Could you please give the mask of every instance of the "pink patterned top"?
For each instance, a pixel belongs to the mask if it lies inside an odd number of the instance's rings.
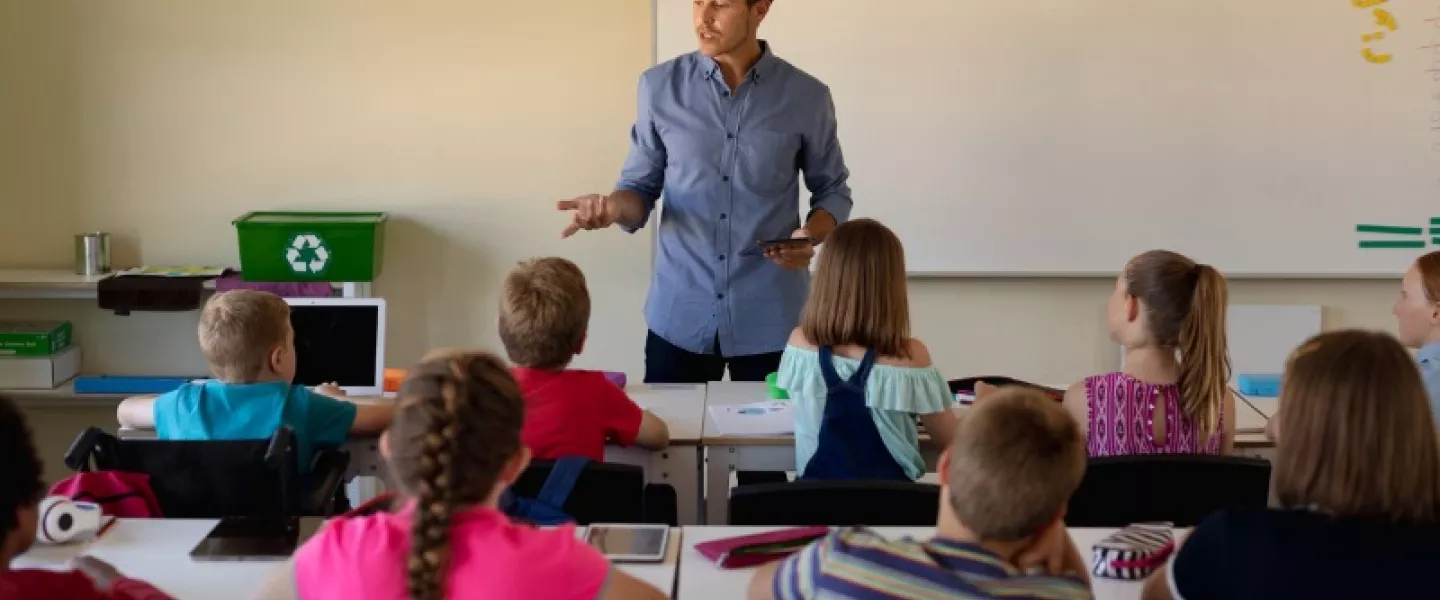
[[[1205,443],[1198,439],[1198,425],[1182,415],[1179,389],[1176,384],[1148,384],[1120,371],[1086,378],[1085,383],[1088,411],[1088,454],[1092,457],[1150,454],[1221,454],[1225,416],[1222,411],[1215,431]],[[1157,401],[1165,403],[1165,443],[1157,446],[1153,437],[1153,418]]]

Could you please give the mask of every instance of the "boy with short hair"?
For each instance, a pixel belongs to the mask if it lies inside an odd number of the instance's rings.
[[[510,272],[504,282],[498,322],[499,334],[526,402],[522,440],[538,460],[580,456],[602,462],[607,440],[623,446],[636,445],[649,449],[663,449],[669,442],[668,428],[658,417],[642,409],[601,372],[566,369],[575,355],[583,351],[590,313],[590,300],[583,272],[572,262],[561,258],[551,257],[523,262]]]
[[[312,389],[292,384],[296,371],[296,353],[289,305],[277,296],[261,291],[239,290],[216,294],[207,302],[201,314],[198,330],[199,343],[215,379],[200,383],[190,383],[154,398],[130,398],[121,403],[116,414],[122,427],[154,428],[161,440],[237,440],[269,438],[282,423],[293,428],[301,471],[307,472],[314,448],[342,446],[351,434],[378,435],[389,425],[394,408],[388,404],[358,404],[348,401],[337,387],[327,385]]]
[[[908,599],[942,597],[966,599],[1017,598],[1041,600],[1092,599],[1085,561],[1069,538],[1063,520],[1066,504],[1082,479],[1087,458],[1084,440],[1074,419],[1055,401],[1036,391],[1009,387],[976,404],[960,419],[955,438],[938,465],[943,494],[934,538],[928,541],[888,540],[864,529],[843,530],[829,535],[779,563],[772,563],[756,572],[750,588],[750,599],[846,598],[851,599]]]
[[[169,600],[169,596],[145,582],[126,578],[104,561],[83,555],[72,562],[73,571],[54,571],[47,569],[10,569],[11,563],[35,542],[39,516],[38,505],[44,493],[41,462],[35,449],[31,433],[21,412],[8,398],[0,397],[0,600],[26,600],[40,598],[63,600]]]

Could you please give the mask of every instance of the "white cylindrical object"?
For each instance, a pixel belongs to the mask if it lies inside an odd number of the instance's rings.
[[[40,503],[38,513],[39,521],[36,531],[37,540],[44,543],[63,544],[81,537],[92,535],[98,532],[102,519],[102,511],[98,504],[86,502],[78,502],[63,496],[49,496]]]
[[[108,233],[98,232],[75,235],[75,273],[79,275],[94,276],[109,273],[111,269],[110,256],[110,237]]]

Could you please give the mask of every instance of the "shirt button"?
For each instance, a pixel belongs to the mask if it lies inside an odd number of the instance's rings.
[[[726,258],[726,256],[722,254],[723,255],[719,255],[719,260],[724,261]]]
[[[723,213],[718,217],[722,220],[728,219],[727,218],[727,214]]]
[[[724,297],[725,297],[723,293],[720,293],[716,295],[717,299],[724,299]]]
[[[730,96],[730,92],[728,91],[722,91],[722,96],[724,97],[728,97]]]
[[[725,182],[727,182],[731,179],[730,178],[727,174],[727,176],[722,176],[722,180]]]
[[[732,133],[727,133],[727,139],[734,139],[734,134]]]

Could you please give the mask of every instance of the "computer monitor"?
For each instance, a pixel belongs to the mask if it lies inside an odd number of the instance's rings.
[[[335,382],[350,396],[377,396],[383,393],[386,303],[382,298],[286,298],[291,310],[291,323],[295,333],[297,370],[294,384],[312,386]]]

